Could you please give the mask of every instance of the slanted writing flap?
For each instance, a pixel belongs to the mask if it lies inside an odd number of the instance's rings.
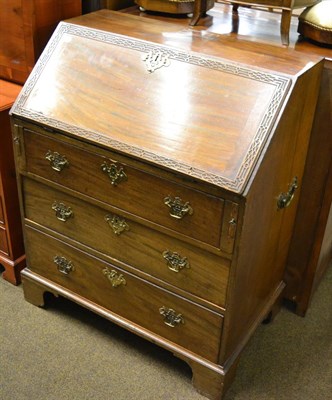
[[[129,37],[79,26],[64,22],[59,25],[26,84],[12,110],[13,114],[103,145],[214,184],[236,192],[242,192],[266,141],[273,132],[273,127],[290,85],[290,78],[250,68],[242,65],[229,63],[222,59],[184,51]]]

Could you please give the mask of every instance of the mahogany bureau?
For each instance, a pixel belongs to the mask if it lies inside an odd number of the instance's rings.
[[[288,74],[242,64],[237,58],[240,54],[235,50],[233,59],[220,59],[221,48],[216,36],[203,38],[198,35],[179,34],[177,25],[151,21],[120,13],[103,10],[59,25],[29,78],[11,111],[13,137],[28,267],[22,271],[25,300],[39,306],[44,305],[44,293],[48,292],[68,298],[137,334],[171,351],[192,366],[194,387],[210,399],[221,399],[233,377],[240,354],[258,325],[274,308],[284,289],[284,267],[295,216],[323,63],[321,58],[294,55]]]

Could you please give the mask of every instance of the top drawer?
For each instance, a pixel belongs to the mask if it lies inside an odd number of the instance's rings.
[[[27,171],[47,179],[138,216],[147,220],[218,248],[220,247],[222,221],[224,209],[224,200],[169,181],[151,174],[97,154],[26,129],[25,130],[24,137]],[[229,248],[229,236],[225,240]]]

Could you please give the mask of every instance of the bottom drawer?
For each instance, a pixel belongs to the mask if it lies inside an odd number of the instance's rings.
[[[26,244],[28,265],[31,270],[83,297],[181,346],[213,362],[217,362],[223,321],[223,316],[171,293],[107,263],[30,227],[26,227]]]
[[[0,227],[0,251],[5,254],[8,255],[8,249],[7,234],[5,229],[1,226]]]

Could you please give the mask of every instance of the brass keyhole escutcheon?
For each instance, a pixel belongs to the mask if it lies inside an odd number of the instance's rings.
[[[13,140],[18,157],[19,155],[20,157],[22,153],[21,148],[21,141],[19,136],[15,136],[13,139]],[[16,128],[16,125],[15,126]]]
[[[192,215],[193,213],[193,209],[190,205],[188,201],[184,203],[180,197],[176,197],[172,198],[171,196],[168,196],[164,198],[164,204],[168,206],[170,209],[169,214],[170,212],[170,216],[176,219],[181,219],[186,215]]]
[[[57,219],[63,222],[65,222],[74,215],[72,210],[71,207],[67,206],[63,203],[58,203],[56,200],[52,205],[52,210],[54,210]]]
[[[145,61],[145,62],[148,72],[152,73],[153,72],[157,69],[158,69],[164,66],[166,67],[170,65],[169,54],[161,52],[160,50],[152,50],[147,53],[147,54],[143,55],[142,60]]]
[[[168,326],[173,328],[174,327],[180,324],[184,324],[184,319],[182,315],[183,314],[179,314],[174,310],[173,309],[163,306],[159,309],[159,313],[164,317],[164,323]]]
[[[111,283],[112,287],[116,288],[117,287],[122,285],[126,285],[126,281],[123,275],[114,270],[109,270],[107,266],[106,268],[104,268],[102,272],[108,279]]]
[[[114,163],[110,163],[106,161],[101,165],[101,167],[102,171],[107,174],[113,186],[117,186],[118,184],[127,180],[128,179],[123,167],[119,166],[118,166]]]
[[[181,270],[185,268],[189,269],[190,267],[189,261],[188,261],[186,257],[181,257],[179,253],[167,250],[162,253],[163,257],[166,261],[168,268],[172,271],[177,273],[181,271]]]
[[[64,168],[69,166],[69,163],[65,155],[61,155],[61,154],[57,152],[53,152],[50,150],[49,149],[45,156],[45,160],[46,158],[50,163],[51,168],[56,171],[59,172],[61,172]]]
[[[234,239],[237,225],[237,222],[235,218],[231,218],[230,222],[229,220],[228,233],[228,237],[232,239]]]
[[[74,266],[72,262],[72,261],[66,259],[65,257],[56,255],[53,259],[54,262],[57,266],[58,271],[66,275],[67,275],[71,272],[74,271]]]

